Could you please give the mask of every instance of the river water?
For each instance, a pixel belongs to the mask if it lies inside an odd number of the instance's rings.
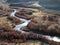
[[[15,14],[17,12],[15,8],[14,10],[11,14],[11,16],[14,16],[22,21],[24,21],[24,23],[17,25],[16,26],[14,29],[23,33],[28,33],[26,32],[21,30],[22,27],[27,26],[30,21],[31,20],[28,20],[16,17]],[[52,37],[47,35],[44,35],[44,37],[48,38],[50,40],[57,41],[55,42],[60,42],[60,38],[55,36]]]
[[[12,2],[13,3],[13,2],[15,3],[15,2],[19,2],[20,1],[20,2],[23,2],[23,3],[20,4],[13,4],[13,6],[20,6],[20,7],[25,7],[25,6],[28,7],[29,6],[29,7],[36,7],[39,8],[42,7],[42,8],[46,8],[46,9],[52,9],[52,10],[60,10],[60,0],[17,0],[17,1],[10,0],[8,2],[10,1],[10,4]],[[23,33],[25,33],[26,32],[21,30],[22,27],[27,26],[30,21],[30,20],[22,19],[22,18],[19,18],[21,20],[25,23],[19,24],[19,25],[16,25],[16,27],[14,29],[18,30],[19,31]],[[60,37],[56,37],[56,36],[51,37],[53,36],[43,35],[48,38],[47,39],[52,40],[57,42],[60,42]],[[14,9],[14,12],[11,13],[11,16],[15,16],[16,10]],[[45,45],[45,42],[40,41],[41,45]],[[34,42],[37,44],[36,41],[34,41],[32,40],[32,41],[28,41],[28,42],[32,42],[30,44]],[[24,2],[26,2],[25,4]],[[39,42],[38,40],[37,42]],[[47,43],[46,45],[48,45]],[[26,4],[26,3],[28,3]],[[23,5],[22,5],[23,4]],[[18,17],[17,17],[18,18]],[[33,44],[34,45],[34,44]]]

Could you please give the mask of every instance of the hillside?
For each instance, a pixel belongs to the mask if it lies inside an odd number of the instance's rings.
[[[9,9],[9,5],[5,3],[0,2],[0,9],[5,10]]]

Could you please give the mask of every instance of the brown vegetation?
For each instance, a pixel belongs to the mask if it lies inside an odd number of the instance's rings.
[[[8,19],[12,21],[12,22],[16,24],[20,24],[24,22],[19,19],[15,17],[9,16],[8,15]]]
[[[16,16],[20,18],[29,19],[33,18],[33,15],[32,17],[33,13],[33,12],[25,10],[26,9],[22,10],[24,9],[20,9],[18,13],[17,11],[15,15]]]
[[[24,33],[22,33],[13,29],[13,28],[8,25],[0,25],[0,40],[3,41],[11,43],[10,42],[14,43],[12,42],[16,43],[14,42],[19,43],[25,42],[27,39],[32,39],[36,40],[36,39],[45,41],[46,42],[53,45],[59,45],[60,43],[60,42],[56,42],[52,40],[50,40],[42,35],[40,34],[36,34],[32,32]]]
[[[14,30],[13,28],[8,25],[0,25],[0,39],[4,40],[6,43],[6,41],[9,42],[24,42],[25,40],[24,34],[23,34],[20,32]]]
[[[43,33],[41,34],[47,34],[59,36],[60,32],[60,22],[59,24],[60,20],[60,16],[52,15],[44,15],[46,16],[42,15],[39,17],[37,17],[31,20],[31,21],[27,26],[27,27],[29,31],[33,31],[33,33],[35,29],[35,33],[37,31],[41,33],[42,31]],[[23,30],[25,30],[24,28]]]

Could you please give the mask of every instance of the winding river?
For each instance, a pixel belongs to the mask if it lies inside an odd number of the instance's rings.
[[[16,17],[15,14],[17,12],[15,8],[14,10],[11,14],[11,16],[13,16],[19,19],[24,22],[24,23],[17,25],[16,26],[14,29],[19,31],[23,33],[25,33],[27,32],[21,30],[21,28],[25,26],[27,26],[30,21],[31,20],[28,20]],[[53,37],[46,35],[43,36],[50,40],[57,41],[55,42],[60,42],[60,38],[55,36]],[[28,31],[27,34],[28,33],[29,33]]]
[[[16,26],[14,29],[22,32],[23,33],[25,33],[25,31],[22,31],[21,28],[25,26],[27,26],[27,24],[31,21],[29,20],[28,20],[16,17],[15,14],[17,12],[14,8],[14,12],[11,13],[11,16],[13,16],[19,19],[24,22],[24,23],[17,25]]]

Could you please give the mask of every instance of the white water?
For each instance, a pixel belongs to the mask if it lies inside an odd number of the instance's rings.
[[[21,28],[25,26],[27,26],[30,21],[31,20],[28,20],[16,17],[17,18],[23,21],[24,21],[24,23],[17,25],[16,26],[14,29],[19,31],[23,33],[25,33],[25,31],[22,31]],[[53,37],[46,35],[43,36],[50,40],[57,41],[55,42],[60,42],[60,38],[59,38],[55,36]],[[11,16],[15,16],[16,11],[17,12],[14,8],[14,12],[11,13]]]
[[[18,12],[14,9],[10,16],[15,16],[15,13]]]
[[[18,25],[17,24],[15,28],[16,30],[24,32],[24,31],[21,30],[22,27],[27,26],[27,25],[30,21],[31,20],[26,20],[26,21],[22,19],[24,22],[24,23]]]
[[[55,36],[54,37],[48,36],[46,35],[45,37],[50,40],[57,41],[55,42],[60,42],[60,38],[59,38]]]
[[[14,29],[19,31],[23,33],[25,33],[25,31],[19,30],[23,27],[28,25],[27,24],[31,21],[29,20],[28,20],[16,17],[15,14],[17,12],[14,8],[14,12],[11,13],[11,16],[13,16],[19,19],[24,22],[24,23],[17,25],[16,25]]]

